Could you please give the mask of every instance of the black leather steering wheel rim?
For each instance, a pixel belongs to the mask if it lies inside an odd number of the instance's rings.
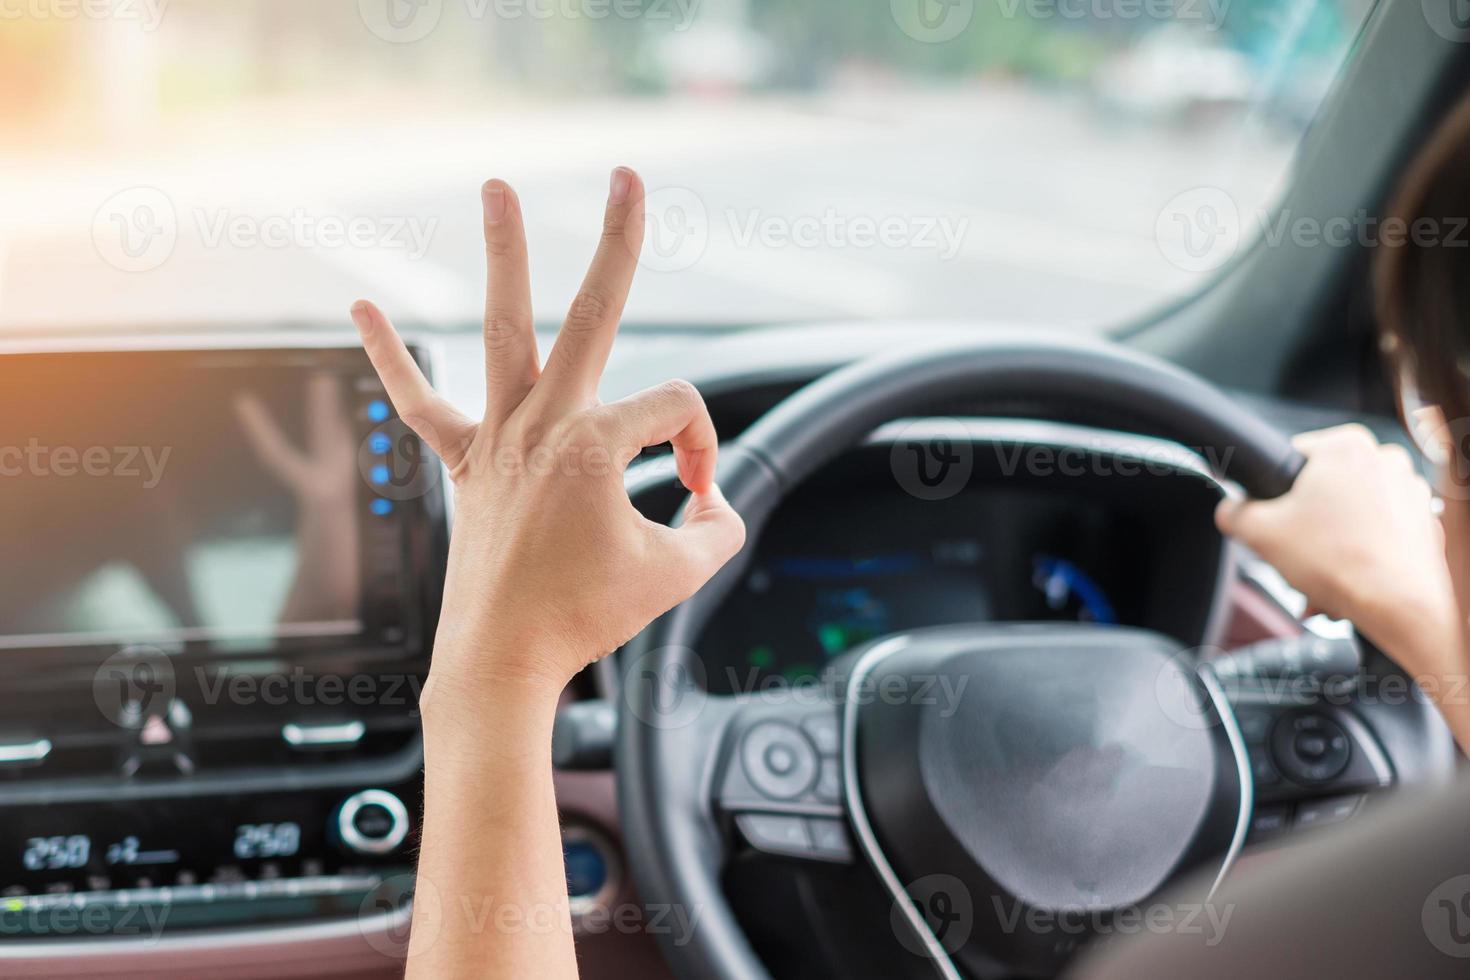
[[[868,358],[833,372],[796,392],[760,419],[734,445],[722,450],[718,478],[726,495],[748,525],[746,548],[698,593],[650,625],[635,645],[662,664],[688,661],[701,629],[742,575],[767,517],[794,486],[884,423],[911,415],[940,414],[959,403],[966,414],[983,414],[989,404],[1008,415],[1065,414],[1097,425],[1157,436],[1212,452],[1224,478],[1236,481],[1251,497],[1268,498],[1287,492],[1304,462],[1286,436],[1204,381],[1159,360],[1093,337],[993,332],[964,341]],[[699,930],[684,943],[663,942],[669,964],[680,977],[764,978],[769,975],[750,945],[720,887],[723,846],[709,814],[707,746],[640,721],[652,715],[650,688],[623,684],[615,756],[622,827],[635,880],[645,903],[700,909]]]

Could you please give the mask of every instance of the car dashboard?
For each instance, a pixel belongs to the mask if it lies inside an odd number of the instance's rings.
[[[0,809],[11,854],[0,863],[0,917],[9,916],[0,969],[5,976],[393,975],[400,970],[421,794],[416,695],[428,667],[454,500],[449,480],[390,410],[350,333],[158,333],[7,337],[0,354],[35,398],[56,408],[53,442],[84,447],[151,441],[173,446],[173,482],[125,507],[81,481],[33,482],[32,515],[59,508],[96,533],[20,515],[13,532],[30,544],[5,558],[15,607],[7,617],[7,702],[18,705],[0,740]],[[952,403],[884,427],[793,492],[773,516],[730,600],[699,640],[710,691],[732,693],[816,680],[848,650],[891,631],[944,623],[1069,620],[1151,628],[1201,652],[1293,627],[1291,617],[1272,605],[1240,606],[1234,559],[1211,520],[1222,489],[1197,455],[1170,443],[1057,418],[1029,418]],[[629,332],[614,353],[601,396],[610,400],[671,376],[689,377],[703,391],[723,440],[730,440],[799,386],[864,353],[981,328],[974,325],[836,325],[773,330]],[[591,915],[637,902],[619,837],[613,774],[605,763],[556,775],[584,976],[664,975],[648,933],[593,928]],[[309,503],[290,494],[288,468],[244,460],[267,444],[235,390],[249,380],[285,444],[316,454],[342,479],[352,519],[326,539],[297,531],[296,567],[271,558]],[[479,333],[414,332],[411,339],[439,389],[467,413],[478,414],[484,392]],[[332,607],[285,616],[311,549],[324,540],[352,549],[352,587]],[[652,447],[627,470],[629,498],[652,520],[672,521],[683,498],[667,447]],[[111,574],[65,616],[46,618],[59,594],[43,578],[66,557]],[[572,683],[566,701],[617,701],[621,660],[612,655]],[[1313,410],[1268,404],[1293,429],[1337,420]],[[143,401],[165,406],[164,416],[130,430],[128,410]],[[256,609],[255,618],[214,630],[213,608]],[[218,564],[232,554],[272,571],[254,577]],[[138,691],[167,678],[166,697],[140,707]],[[203,582],[209,598],[200,609],[179,598]],[[364,696],[343,683],[366,676],[375,686]],[[142,569],[118,592],[118,566]],[[149,590],[170,601],[128,605]],[[12,423],[12,442],[23,445],[28,428]],[[320,569],[343,552],[316,552]],[[265,679],[288,679],[275,695]],[[27,418],[20,401],[6,417]]]

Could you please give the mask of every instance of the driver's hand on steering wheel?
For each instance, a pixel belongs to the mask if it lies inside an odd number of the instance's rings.
[[[491,180],[481,188],[489,278],[484,323],[487,401],[482,418],[467,418],[432,389],[388,319],[369,301],[356,302],[351,313],[369,356],[401,418],[443,459],[455,484],[455,513],[442,615],[425,702],[425,721],[447,700],[470,710],[489,684],[558,692],[578,670],[626,642],[656,617],[691,595],[743,546],[745,526],[713,483],[718,449],[715,428],[699,393],[686,381],[670,381],[608,405],[596,394],[638,261],[644,230],[644,186],[632,169],[614,169],[599,246],[544,366],[538,361],[522,212],[515,192],[503,181]],[[623,470],[642,448],[671,440],[681,481],[693,493],[681,527],[674,529],[647,520],[633,507],[624,489]]]
[[[1277,499],[1260,501],[1229,498],[1220,504],[1215,517],[1220,530],[1243,541],[1274,567],[1319,610],[1335,618],[1351,620],[1360,631],[1414,675],[1431,680],[1464,675],[1467,668],[1462,625],[1445,551],[1445,531],[1432,508],[1432,492],[1403,446],[1379,443],[1368,428],[1354,424],[1299,435],[1293,442],[1308,460],[1290,491]]]

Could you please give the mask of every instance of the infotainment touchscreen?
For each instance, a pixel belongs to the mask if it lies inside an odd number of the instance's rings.
[[[145,643],[176,654],[232,655],[356,646],[402,646],[419,626],[417,570],[437,499],[438,472],[394,413],[364,356],[355,349],[19,354],[0,358],[0,658],[8,651],[53,655]]]

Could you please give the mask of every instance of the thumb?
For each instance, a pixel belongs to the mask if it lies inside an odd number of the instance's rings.
[[[1215,509],[1215,523],[1221,533],[1239,540],[1256,549],[1263,539],[1275,537],[1277,528],[1283,520],[1289,519],[1289,512],[1284,510],[1281,500],[1257,500],[1231,493]]]
[[[706,491],[693,493],[686,507],[682,523],[674,531],[672,538],[690,577],[702,584],[712,576],[741,549],[745,540],[745,526],[742,519],[725,498],[718,485],[712,483]]]
[[[1214,512],[1214,518],[1216,526],[1222,534],[1233,537],[1237,534],[1240,521],[1241,513],[1247,503],[1246,498],[1235,494],[1227,494],[1219,503]]]

